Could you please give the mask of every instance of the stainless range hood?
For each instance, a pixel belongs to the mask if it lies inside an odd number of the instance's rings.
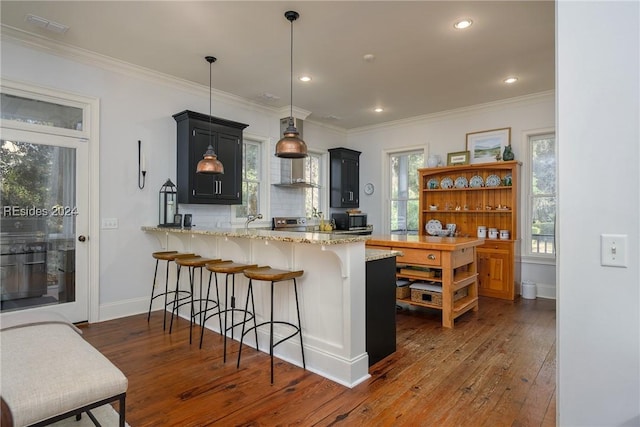
[[[306,170],[309,164],[306,158],[295,158],[291,159],[281,158],[280,160],[281,170],[280,183],[273,184],[276,186],[290,188],[307,188],[318,187],[317,185],[313,184],[308,181],[309,174]],[[303,120],[294,118],[294,125],[297,129],[300,135],[300,138],[303,138]],[[289,117],[280,119],[280,135],[283,134],[289,123]]]

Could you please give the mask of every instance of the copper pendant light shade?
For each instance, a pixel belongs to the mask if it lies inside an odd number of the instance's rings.
[[[302,158],[307,157],[307,144],[299,137],[299,133],[294,124],[292,110],[293,112],[293,23],[300,15],[294,11],[287,11],[285,14],[286,19],[290,21],[291,25],[291,34],[290,43],[291,41],[290,56],[291,60],[290,65],[291,72],[290,77],[290,110],[289,125],[283,134],[283,138],[278,141],[276,145],[275,156],[283,158]]]
[[[218,160],[216,155],[211,145],[210,144],[203,157],[204,158],[197,163],[196,173],[207,174],[224,174],[224,167],[222,163]]]
[[[224,165],[218,160],[213,148],[211,140],[211,131],[210,129],[209,138],[209,144],[207,150],[204,155],[202,160],[197,163],[196,173],[205,174],[224,174]],[[217,59],[212,56],[206,56],[205,59],[209,64],[210,71],[209,76],[209,122],[211,128],[212,96],[212,80],[211,75],[212,65]]]
[[[289,119],[289,124],[283,134],[283,138],[278,141],[276,145],[276,156],[283,158],[303,158],[307,156],[307,144],[299,137],[299,133],[296,127],[294,126],[292,116]]]

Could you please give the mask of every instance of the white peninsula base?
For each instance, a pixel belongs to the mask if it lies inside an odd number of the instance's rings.
[[[365,236],[343,236],[314,233],[292,233],[262,230],[196,230],[143,227],[144,231],[156,237],[160,244],[157,250],[173,250],[193,252],[202,256],[270,266],[274,268],[304,270],[304,274],[298,281],[304,348],[307,369],[347,387],[353,387],[369,377],[365,329]],[[292,286],[276,286],[274,297],[274,317],[296,323],[295,303]],[[273,349],[275,356],[298,366],[302,366],[299,340],[288,340]],[[253,284],[258,322],[269,316],[269,287],[267,283],[257,282]],[[237,307],[244,304],[248,280],[239,274],[236,278],[236,292]],[[259,328],[258,335],[261,351],[268,351],[269,328]],[[247,334],[243,342],[255,348],[254,334]],[[218,278],[220,286],[220,299],[224,303],[224,276]],[[219,332],[218,321],[209,321],[205,326]],[[283,329],[281,335],[276,327],[274,340],[286,335],[288,330]],[[234,333],[234,338],[239,339],[240,325]],[[187,306],[181,316],[188,318]],[[181,279],[186,287],[186,274]]]

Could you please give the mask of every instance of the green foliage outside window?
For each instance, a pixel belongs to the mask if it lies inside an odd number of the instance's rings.
[[[409,153],[401,153],[395,154],[390,157],[391,193],[390,216],[392,233],[411,234],[416,234],[418,230],[419,190],[418,176],[417,169],[422,168],[424,164],[424,156],[422,152],[411,152]]]
[[[242,205],[235,206],[237,218],[246,217],[249,215],[258,215],[260,208],[260,190],[261,168],[261,145],[255,142],[245,141],[243,147],[242,187],[242,192],[243,196]]]
[[[554,134],[547,135],[538,135],[530,137],[531,161],[531,250],[532,254],[555,254],[556,188],[556,147]]]

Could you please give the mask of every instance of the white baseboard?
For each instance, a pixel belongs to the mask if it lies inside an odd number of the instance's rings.
[[[100,322],[148,312],[149,298],[145,297],[146,298],[139,298],[120,301],[113,303],[102,304],[99,306],[98,321]],[[161,308],[159,307],[154,307],[154,310]]]
[[[347,360],[305,343],[305,355],[306,369],[347,387],[352,388],[369,378],[368,367],[368,356],[366,352],[352,360]],[[143,313],[147,313],[149,301],[147,297],[133,299],[100,305],[99,322]],[[299,339],[296,337],[284,342],[274,349],[275,356],[297,366],[302,366]],[[269,342],[268,331],[258,327],[258,334],[260,342],[260,351],[268,352],[268,347],[263,344]],[[255,340],[253,332],[245,336],[245,344],[255,349]],[[218,322],[209,320],[206,325],[207,328],[219,333]],[[153,311],[160,310],[163,304],[154,304]],[[239,327],[234,337],[239,342]],[[180,316],[188,320],[188,316],[180,312]],[[274,337],[276,341],[282,337]]]
[[[552,299],[556,299],[556,286],[554,285],[548,284],[538,283],[536,289],[537,287],[537,297],[539,298]]]

